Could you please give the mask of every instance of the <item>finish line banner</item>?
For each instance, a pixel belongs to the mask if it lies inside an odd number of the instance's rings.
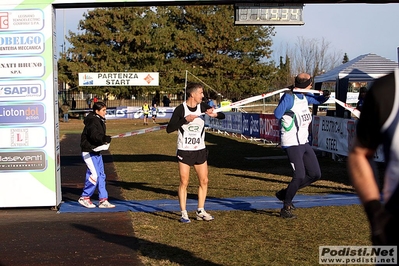
[[[79,86],[159,86],[159,72],[102,72],[100,73],[90,72],[88,73],[79,73]]]

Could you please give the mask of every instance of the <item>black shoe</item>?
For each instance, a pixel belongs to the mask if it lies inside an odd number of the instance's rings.
[[[281,189],[281,190],[275,193],[276,198],[281,201],[284,201],[286,194],[286,189]],[[291,210],[295,210],[296,208],[292,203],[291,206]]]
[[[287,208],[287,207],[282,208],[280,212],[280,217],[287,219],[294,219],[298,217],[292,213],[293,208],[292,210],[291,206]]]

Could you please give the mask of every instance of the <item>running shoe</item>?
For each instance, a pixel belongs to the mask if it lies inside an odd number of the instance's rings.
[[[292,210],[291,206],[287,207],[285,207],[281,209],[280,213],[280,217],[287,219],[294,219],[298,217],[292,213],[293,208]]]
[[[97,207],[102,208],[115,208],[115,205],[112,204],[107,201],[109,200],[103,200],[105,201],[100,201],[99,204],[99,206]]]
[[[196,215],[197,220],[209,221],[214,220],[214,217],[209,214],[204,210],[203,210],[199,212],[197,210]]]
[[[78,203],[79,203],[83,206],[87,208],[94,208],[97,206],[95,205],[91,202],[90,197],[80,197],[78,201]]]
[[[179,219],[179,222],[184,223],[189,223],[192,221],[188,218],[182,217]]]

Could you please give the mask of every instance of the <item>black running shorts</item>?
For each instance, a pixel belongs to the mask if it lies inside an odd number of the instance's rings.
[[[177,157],[178,161],[188,165],[190,166],[202,164],[207,161],[208,153],[208,151],[205,147],[205,149],[194,151],[177,150]]]

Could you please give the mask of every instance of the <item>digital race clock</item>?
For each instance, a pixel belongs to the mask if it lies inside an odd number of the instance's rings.
[[[303,8],[303,4],[296,4],[292,3],[288,4],[258,3],[240,3],[235,5],[235,25],[304,25],[302,14]]]

